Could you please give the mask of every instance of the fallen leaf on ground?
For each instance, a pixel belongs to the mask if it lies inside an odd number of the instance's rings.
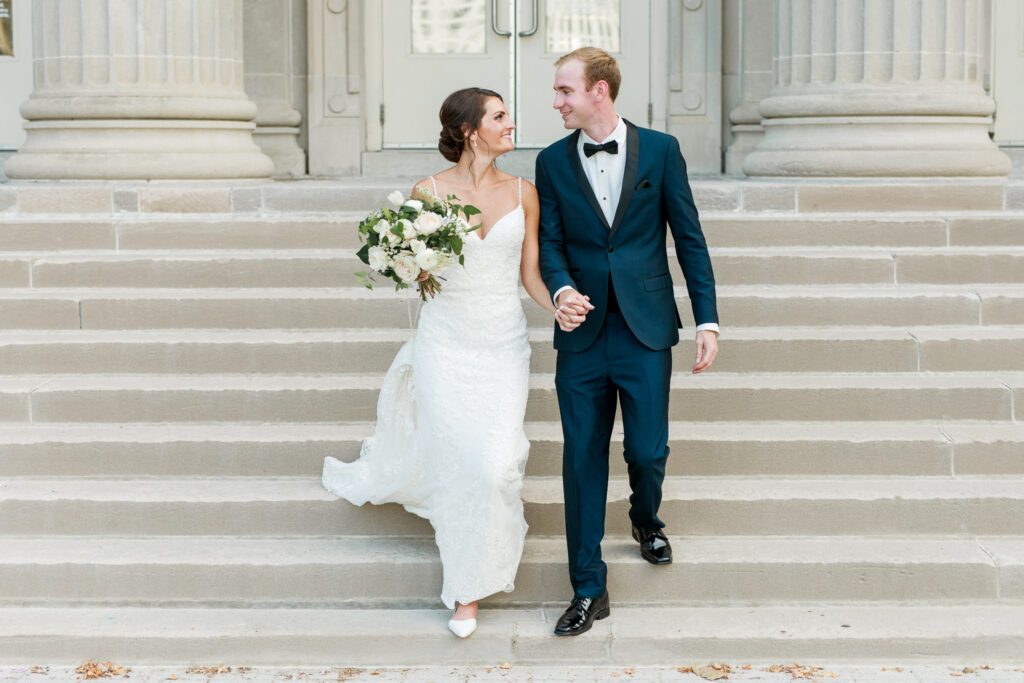
[[[34,666],[30,669],[30,673],[35,674],[47,674],[49,671],[49,667]]]
[[[128,674],[130,669],[107,662],[101,663],[92,660],[88,660],[75,670],[77,674],[82,674],[85,679],[89,679],[104,678]]]
[[[227,667],[223,665],[218,666],[200,667],[191,667],[185,671],[189,674],[201,674],[211,676],[229,673],[232,671],[231,667]]]
[[[504,670],[510,670],[512,667],[510,663],[511,662],[506,662],[502,664],[500,668]]]
[[[629,668],[624,669],[624,673],[625,673],[631,676],[635,674],[637,668],[633,667],[629,667]]]
[[[707,680],[717,680],[726,678],[728,672],[722,668],[718,668],[714,665],[705,665],[693,669],[693,673]]]
[[[826,672],[822,667],[805,666],[794,663],[791,665],[772,665],[768,668],[762,668],[762,671],[767,671],[773,673],[789,673],[793,679],[810,680],[820,676],[825,676],[836,677],[839,675]]]

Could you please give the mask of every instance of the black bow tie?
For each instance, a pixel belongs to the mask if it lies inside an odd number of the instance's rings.
[[[584,155],[588,158],[601,151],[604,151],[610,154],[617,154],[618,150],[618,144],[616,140],[611,140],[601,144],[584,143]]]

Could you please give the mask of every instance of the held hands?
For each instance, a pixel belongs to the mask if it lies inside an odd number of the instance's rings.
[[[705,329],[698,332],[696,339],[696,356],[695,363],[692,369],[692,374],[698,374],[709,368],[712,364],[718,352],[718,335],[712,330]]]
[[[589,297],[585,296],[574,290],[566,290],[557,297],[555,317],[561,330],[569,332],[580,326],[584,321],[588,312],[595,309],[589,301]]]

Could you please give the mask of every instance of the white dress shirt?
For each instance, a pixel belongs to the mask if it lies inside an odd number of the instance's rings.
[[[627,149],[627,127],[620,116],[618,124],[608,137],[600,141],[593,140],[582,129],[578,139],[577,150],[586,176],[609,226],[613,223],[622,189]],[[587,158],[584,152],[584,144],[603,144],[613,140],[617,142],[618,148],[616,155],[600,151]],[[719,324],[711,322],[698,324],[696,332],[707,329],[719,333]],[[555,292],[553,299],[556,306],[558,297],[562,292],[575,287],[565,286]]]

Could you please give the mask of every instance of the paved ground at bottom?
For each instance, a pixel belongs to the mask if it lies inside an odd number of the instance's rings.
[[[354,683],[427,683],[467,682],[582,683],[592,681],[701,683],[706,680],[751,681],[778,683],[793,681],[829,682],[930,683],[942,681],[982,682],[1017,681],[1024,683],[1024,662],[1013,665],[984,665],[945,666],[935,665],[870,665],[812,666],[793,663],[774,665],[719,665],[718,671],[726,675],[715,680],[715,672],[704,669],[701,676],[681,667],[582,667],[520,666],[504,667],[499,663],[492,667],[382,667],[378,668],[314,667],[305,668],[243,667],[136,667],[122,673],[91,679],[101,681],[132,681],[136,683],[163,683],[167,681],[226,683],[333,682],[350,681]],[[74,666],[0,667],[0,683],[55,683],[87,679]],[[105,666],[100,671],[108,672],[120,665]]]

